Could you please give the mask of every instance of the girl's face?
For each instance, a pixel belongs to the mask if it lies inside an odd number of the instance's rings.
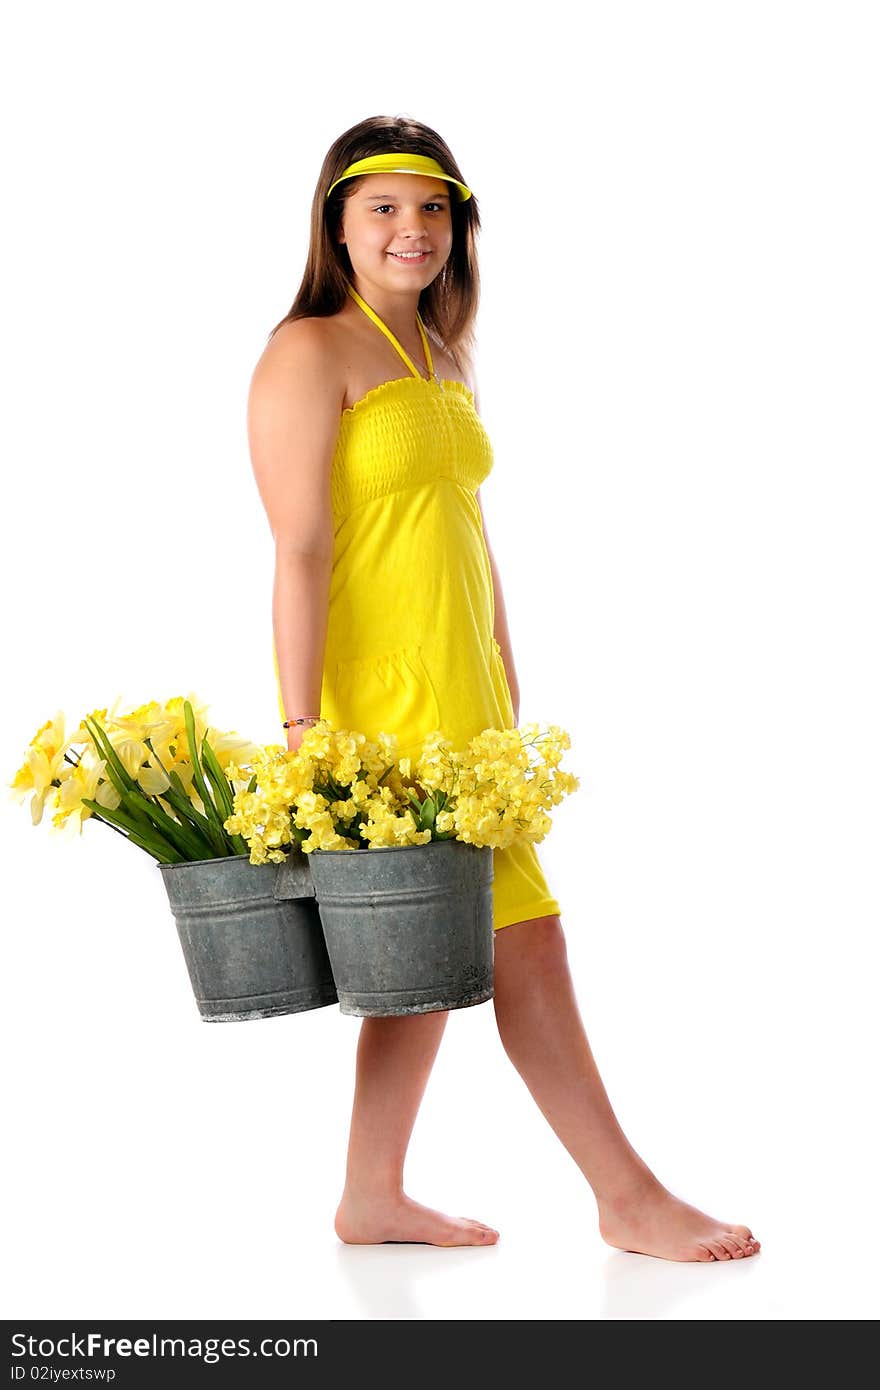
[[[450,204],[452,195],[445,181],[427,175],[375,173],[360,178],[354,191],[345,201],[339,241],[346,244],[353,269],[360,276],[390,288],[424,289],[439,274],[451,251],[453,237]],[[419,256],[396,256],[398,252],[420,252]]]

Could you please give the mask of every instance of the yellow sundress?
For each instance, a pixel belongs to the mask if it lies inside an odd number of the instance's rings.
[[[378,314],[349,283],[348,292],[393,345],[408,368],[408,375],[383,382],[342,412],[331,472],[334,550],[319,714],[335,726],[357,729],[373,739],[382,731],[397,735],[400,756],[414,756],[424,736],[439,727],[458,749],[486,727],[513,728],[516,722],[500,647],[494,636],[494,587],[476,491],[493,468],[493,448],[466,384],[436,375],[422,316],[416,316],[430,377],[424,377]],[[559,902],[551,895],[533,843],[494,850],[493,925],[496,930],[515,922],[560,912]],[[276,682],[281,719],[286,719],[273,643]]]

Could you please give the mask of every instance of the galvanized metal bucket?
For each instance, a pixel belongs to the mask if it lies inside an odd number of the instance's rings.
[[[285,865],[252,865],[245,854],[176,864],[159,864],[172,909],[198,1009],[204,1021],[250,1020],[300,1012],[337,1003],[337,996],[308,865],[298,850]],[[284,867],[286,888],[276,897],[278,870]]]
[[[491,999],[494,993],[493,850],[454,840],[441,840],[422,845],[335,851],[314,850],[307,856],[342,1013],[364,1017],[408,1015],[477,1005]]]

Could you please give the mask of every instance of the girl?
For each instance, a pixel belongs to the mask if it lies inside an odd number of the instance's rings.
[[[273,331],[252,376],[248,405],[249,441],[255,476],[276,544],[273,601],[274,656],[280,708],[291,750],[319,716],[375,738],[382,729],[397,734],[400,756],[414,754],[422,737],[439,726],[458,748],[486,726],[514,728],[519,720],[519,693],[500,579],[488,540],[478,489],[492,467],[492,448],[480,419],[471,362],[479,283],[475,242],[480,223],[476,201],[447,145],[433,129],[411,119],[375,117],[342,134],[325,157],[313,203],[310,250],[301,288],[288,314]],[[532,844],[494,852],[495,1013],[503,1046],[550,1124],[584,1174],[596,1198],[600,1233],[611,1246],[680,1261],[741,1260],[761,1248],[748,1227],[712,1218],[669,1193],[630,1144],[618,1123],[596,1067],[575,998],[560,915]],[[477,1220],[446,1215],[412,1200],[403,1190],[403,1165],[415,1118],[448,1018],[447,1010],[418,1015],[362,1019],[345,1186],[334,1220],[338,1238],[349,1243],[415,1242],[446,1246],[495,1244],[499,1232]]]

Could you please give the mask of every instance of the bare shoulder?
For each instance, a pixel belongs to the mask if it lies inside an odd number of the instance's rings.
[[[306,457],[308,466],[323,467],[330,455],[338,433],[341,407],[345,385],[333,336],[328,330],[326,321],[319,318],[304,318],[284,323],[266,345],[254,369],[249,387],[247,405],[248,430],[252,453],[259,467],[267,458],[275,462],[282,455],[288,459],[294,454]]]
[[[344,387],[338,365],[338,350],[330,319],[318,317],[305,317],[283,323],[265,346],[253,372],[251,389],[280,385],[294,377],[313,383],[320,382],[322,386],[321,395],[337,393],[341,399]]]

